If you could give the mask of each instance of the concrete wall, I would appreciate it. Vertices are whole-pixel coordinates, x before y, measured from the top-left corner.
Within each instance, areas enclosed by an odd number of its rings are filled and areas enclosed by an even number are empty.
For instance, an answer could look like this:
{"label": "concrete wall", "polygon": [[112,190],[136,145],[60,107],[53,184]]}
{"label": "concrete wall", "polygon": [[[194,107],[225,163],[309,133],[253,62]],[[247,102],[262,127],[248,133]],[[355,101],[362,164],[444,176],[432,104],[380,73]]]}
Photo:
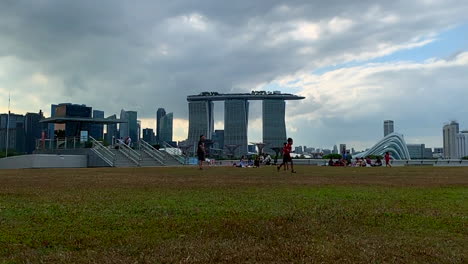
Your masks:
{"label": "concrete wall", "polygon": [[84,168],[88,167],[86,155],[57,155],[35,154],[31,155],[27,155],[17,156],[0,159],[0,169],[14,169],[37,168]]}
{"label": "concrete wall", "polygon": [[109,165],[98,156],[89,148],[81,148],[79,149],[56,149],[36,150],[35,149],[34,154],[46,154],[67,155],[84,155],[87,157],[87,161],[88,167],[110,167]]}

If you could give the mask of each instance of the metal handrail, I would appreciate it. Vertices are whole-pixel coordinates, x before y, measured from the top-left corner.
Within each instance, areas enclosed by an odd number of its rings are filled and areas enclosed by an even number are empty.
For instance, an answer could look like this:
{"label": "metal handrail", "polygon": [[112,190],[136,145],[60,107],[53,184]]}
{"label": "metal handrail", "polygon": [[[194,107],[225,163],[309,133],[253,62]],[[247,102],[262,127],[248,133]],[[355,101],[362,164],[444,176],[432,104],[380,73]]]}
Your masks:
{"label": "metal handrail", "polygon": [[[95,153],[102,159],[112,167],[116,166],[115,165],[115,154],[107,148],[100,142],[93,138],[94,137],[89,136],[90,139],[93,145],[93,147],[91,150]],[[110,158],[106,157],[106,155],[110,156]]]}
{"label": "metal handrail", "polygon": [[117,140],[119,148],[119,152],[120,152],[124,155],[129,159],[134,162],[137,166],[140,166],[141,157],[140,154],[131,148],[120,139]]}
{"label": "metal handrail", "polygon": [[186,163],[185,158],[180,155],[177,154],[172,150],[177,148],[175,148],[166,142],[163,141],[162,144],[163,148],[164,146],[164,151],[167,153],[177,161],[182,164],[184,164]]}
{"label": "metal handrail", "polygon": [[164,165],[165,165],[164,159],[164,155],[158,150],[144,140],[140,139],[139,144],[140,149],[142,150],[154,159]]}

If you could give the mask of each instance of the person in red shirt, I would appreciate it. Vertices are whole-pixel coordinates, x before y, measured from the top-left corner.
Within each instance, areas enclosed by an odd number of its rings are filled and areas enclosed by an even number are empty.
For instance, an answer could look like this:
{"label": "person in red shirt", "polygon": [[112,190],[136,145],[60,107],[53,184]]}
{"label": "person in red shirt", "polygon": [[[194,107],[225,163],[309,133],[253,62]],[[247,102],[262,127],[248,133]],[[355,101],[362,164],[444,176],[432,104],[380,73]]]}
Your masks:
{"label": "person in red shirt", "polygon": [[288,138],[286,146],[283,149],[283,163],[278,166],[277,169],[278,173],[279,171],[283,165],[286,166],[288,162],[291,163],[291,173],[296,173],[296,172],[293,167],[293,164],[291,156],[292,148],[293,141],[292,138]]}
{"label": "person in red shirt", "polygon": [[390,163],[391,157],[389,152],[386,152],[385,157],[384,155],[386,166],[387,167],[392,167]]}

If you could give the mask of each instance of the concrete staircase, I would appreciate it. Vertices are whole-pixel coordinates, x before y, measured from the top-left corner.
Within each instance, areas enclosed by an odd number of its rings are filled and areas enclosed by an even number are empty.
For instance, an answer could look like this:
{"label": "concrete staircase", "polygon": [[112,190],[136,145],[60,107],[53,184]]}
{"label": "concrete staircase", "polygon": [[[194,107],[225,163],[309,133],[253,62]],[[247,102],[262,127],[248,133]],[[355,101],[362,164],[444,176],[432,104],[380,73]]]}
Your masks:
{"label": "concrete staircase", "polygon": [[117,149],[111,149],[112,153],[115,155],[114,162],[114,167],[138,167],[138,165],[133,161],[128,158],[122,153]]}
{"label": "concrete staircase", "polygon": [[156,160],[145,152],[143,151],[139,151],[139,152],[141,155],[140,166],[143,167],[153,167],[160,166],[164,166],[166,165]]}
{"label": "concrete staircase", "polygon": [[133,149],[120,142],[118,145],[118,149],[107,147],[105,147],[99,142],[93,139],[93,146],[92,151],[110,166],[113,167],[146,167],[169,166],[179,166],[185,163],[184,162],[183,158],[170,153],[165,150],[157,150],[147,143],[143,141],[141,142],[138,150]]}

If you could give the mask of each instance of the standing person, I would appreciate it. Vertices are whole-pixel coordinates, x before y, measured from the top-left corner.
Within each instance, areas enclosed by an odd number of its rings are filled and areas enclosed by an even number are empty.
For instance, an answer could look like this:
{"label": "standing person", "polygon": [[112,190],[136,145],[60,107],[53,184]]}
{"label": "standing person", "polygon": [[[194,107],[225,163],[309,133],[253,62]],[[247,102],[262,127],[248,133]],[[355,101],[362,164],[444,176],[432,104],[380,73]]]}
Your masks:
{"label": "standing person", "polygon": [[283,163],[279,166],[277,168],[278,172],[280,170],[281,166],[285,165],[286,166],[289,161],[291,164],[291,173],[296,173],[296,172],[293,167],[293,162],[290,154],[292,150],[293,140],[292,138],[288,138],[286,147],[284,148],[283,153]]}
{"label": "standing person", "polygon": [[346,153],[345,159],[347,163],[348,166],[350,166],[352,161],[352,156],[348,150]]}
{"label": "standing person", "polygon": [[390,163],[391,157],[389,152],[386,152],[384,159],[385,158],[386,167],[392,167]]}
{"label": "standing person", "polygon": [[206,151],[205,148],[205,139],[206,139],[204,135],[201,135],[200,138],[199,143],[198,141],[197,155],[199,163],[199,169],[202,170],[203,168],[203,163],[205,160]]}

